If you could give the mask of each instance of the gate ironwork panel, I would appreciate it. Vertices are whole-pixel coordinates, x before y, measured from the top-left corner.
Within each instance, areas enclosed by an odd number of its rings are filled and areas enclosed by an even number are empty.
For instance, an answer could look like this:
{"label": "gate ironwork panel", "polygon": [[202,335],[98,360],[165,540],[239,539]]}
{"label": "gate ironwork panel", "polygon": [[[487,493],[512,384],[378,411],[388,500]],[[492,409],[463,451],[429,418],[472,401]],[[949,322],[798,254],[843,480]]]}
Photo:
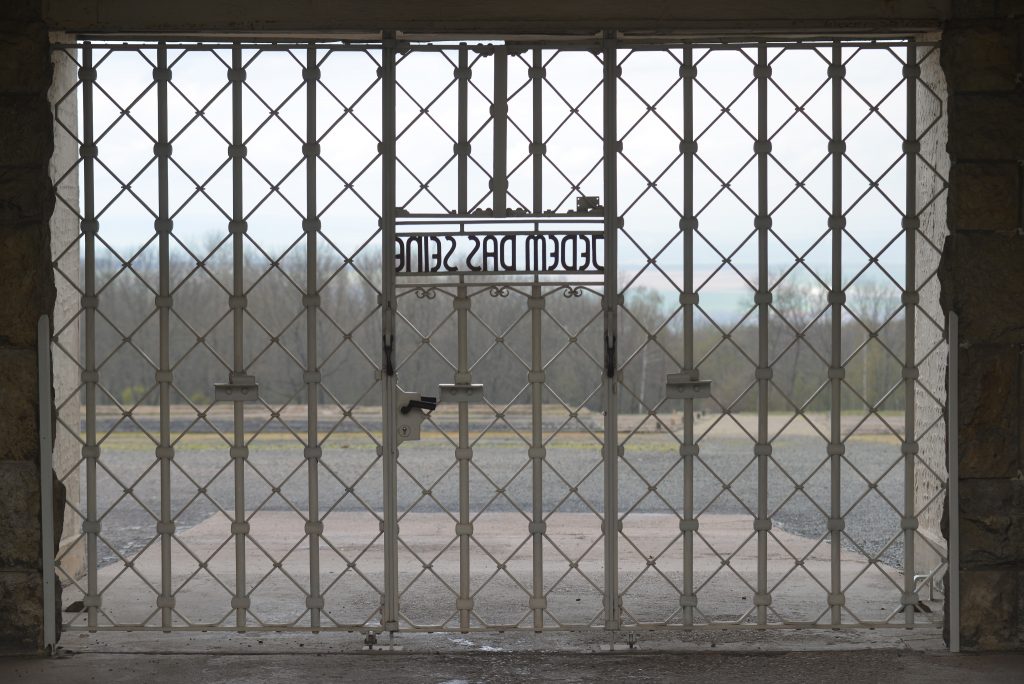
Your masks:
{"label": "gate ironwork panel", "polygon": [[[61,472],[82,528],[57,559],[68,594],[82,598],[82,611],[66,614],[66,629],[506,630],[756,627],[860,627],[921,624],[922,587],[932,589],[944,573],[945,545],[919,530],[919,521],[937,521],[945,490],[942,387],[934,384],[945,355],[935,272],[941,239],[936,208],[945,191],[941,97],[921,71],[936,68],[937,46],[904,40],[649,44],[609,33],[597,41],[573,43],[414,43],[392,38],[368,43],[85,43],[56,47],[78,66],[78,80],[55,103],[55,122],[80,148],[79,160],[54,178],[59,189],[80,177],[80,195],[58,192],[58,201],[80,221],[81,233],[54,248],[56,278],[82,305],[55,325],[54,356],[77,367],[81,384],[59,395],[58,441],[77,443],[82,457]],[[479,270],[461,270],[408,238],[538,237],[596,235],[592,267],[504,268],[504,246]]]}

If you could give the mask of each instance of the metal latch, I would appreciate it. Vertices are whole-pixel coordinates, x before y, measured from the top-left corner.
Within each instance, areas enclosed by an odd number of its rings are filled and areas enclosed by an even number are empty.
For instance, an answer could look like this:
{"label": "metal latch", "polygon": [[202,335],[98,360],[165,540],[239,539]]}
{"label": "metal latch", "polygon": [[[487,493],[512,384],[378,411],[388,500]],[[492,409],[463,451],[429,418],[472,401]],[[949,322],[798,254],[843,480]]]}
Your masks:
{"label": "metal latch", "polygon": [[419,440],[421,424],[426,418],[428,413],[434,410],[438,403],[436,397],[423,396],[417,393],[407,392],[398,390],[397,405],[398,410],[396,427],[398,443],[405,441]]}
{"label": "metal latch", "polygon": [[484,389],[482,384],[439,384],[439,392],[441,400],[448,402],[473,402],[478,403],[483,401],[483,397]]}
{"label": "metal latch", "polygon": [[695,369],[667,375],[666,383],[666,399],[701,399],[710,397],[711,381],[707,380],[703,381],[699,379],[699,371]]}
{"label": "metal latch", "polygon": [[222,402],[255,402],[259,400],[259,387],[255,380],[254,376],[240,373],[230,373],[229,383],[218,383],[214,384],[215,401]]}

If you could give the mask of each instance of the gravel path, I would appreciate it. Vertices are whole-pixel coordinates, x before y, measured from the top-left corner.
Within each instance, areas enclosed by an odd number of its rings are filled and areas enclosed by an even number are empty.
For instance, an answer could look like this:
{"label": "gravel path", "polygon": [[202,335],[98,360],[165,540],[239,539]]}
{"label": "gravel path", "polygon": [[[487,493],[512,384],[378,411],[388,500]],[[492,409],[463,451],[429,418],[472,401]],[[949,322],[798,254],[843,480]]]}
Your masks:
{"label": "gravel path", "polygon": [[[900,513],[889,504],[902,507],[903,471],[897,442],[876,437],[851,438],[841,472],[841,500],[847,513],[844,548],[878,554],[889,565],[901,568],[903,548],[900,532]],[[160,498],[159,468],[144,437],[118,435],[104,444],[97,481],[97,505],[103,516],[103,535],[121,554],[133,554],[152,540]],[[822,438],[798,435],[777,437],[768,471],[768,504],[774,524],[789,532],[818,540],[825,532],[830,499],[829,466]],[[180,531],[204,521],[219,508],[233,512],[234,478],[227,448],[212,435],[187,437],[177,448],[171,481],[172,510]],[[642,433],[628,440],[619,467],[619,504],[628,525],[629,513],[664,513],[683,509],[683,468],[675,441],[662,433]],[[757,469],[748,437],[712,435],[704,440],[694,475],[694,513],[753,515],[758,506]],[[470,511],[532,511],[532,472],[525,445],[513,432],[490,434],[476,446],[469,477]],[[603,471],[598,444],[587,433],[569,433],[551,440],[543,473],[543,507],[546,512],[603,512]],[[381,464],[367,435],[337,434],[327,442],[319,472],[320,511],[382,510]],[[286,434],[260,436],[253,444],[245,470],[246,510],[308,510],[308,473],[298,441]],[[401,446],[398,503],[400,511],[423,512],[458,511],[458,471],[452,446],[437,435]],[[101,564],[117,559],[113,552],[101,545]],[[864,478],[880,481],[876,490],[870,488]]]}

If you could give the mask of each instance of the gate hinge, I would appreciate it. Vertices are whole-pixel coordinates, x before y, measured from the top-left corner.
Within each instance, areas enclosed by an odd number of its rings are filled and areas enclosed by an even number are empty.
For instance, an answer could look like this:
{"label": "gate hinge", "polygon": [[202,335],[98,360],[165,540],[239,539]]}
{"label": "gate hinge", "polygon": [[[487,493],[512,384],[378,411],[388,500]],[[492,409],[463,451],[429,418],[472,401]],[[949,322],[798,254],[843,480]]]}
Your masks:
{"label": "gate hinge", "polygon": [[439,392],[441,400],[452,402],[482,402],[484,398],[483,384],[471,384],[457,383],[455,384],[439,384]]}
{"label": "gate hinge", "polygon": [[694,369],[667,375],[666,382],[666,399],[698,399],[710,397],[711,380],[700,381],[698,370]]}
{"label": "gate hinge", "polygon": [[259,400],[259,387],[253,375],[231,372],[228,383],[218,383],[214,384],[215,401],[222,402],[255,402]]}

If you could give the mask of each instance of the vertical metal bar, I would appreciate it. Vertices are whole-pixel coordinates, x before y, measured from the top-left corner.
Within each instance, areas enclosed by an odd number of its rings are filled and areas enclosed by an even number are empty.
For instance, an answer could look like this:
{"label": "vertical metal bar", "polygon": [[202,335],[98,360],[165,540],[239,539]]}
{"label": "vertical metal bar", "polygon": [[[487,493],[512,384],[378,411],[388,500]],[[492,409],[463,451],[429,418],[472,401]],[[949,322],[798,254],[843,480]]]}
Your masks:
{"label": "vertical metal bar", "polygon": [[[528,303],[531,319],[531,364],[529,378],[531,385],[531,444],[529,448],[532,472],[532,517],[529,528],[532,538],[532,592],[529,605],[533,612],[534,631],[543,631],[546,602],[544,590],[544,536],[546,532],[546,524],[544,520],[543,477],[544,460],[546,453],[543,436],[543,398],[545,377],[542,343],[542,315],[544,300],[538,277],[534,275],[534,283]],[[532,138],[530,150],[533,164],[533,191],[532,210],[535,215],[543,214],[543,117],[542,100],[544,71],[542,50],[536,47],[532,52],[532,67],[529,73],[532,84]]]}
{"label": "vertical metal bar", "polygon": [[493,216],[498,217],[506,217],[507,203],[507,95],[507,66],[508,52],[505,46],[495,47],[494,58],[494,91],[491,112],[493,119],[493,168],[491,186],[493,197]]}
{"label": "vertical metal bar", "polygon": [[384,596],[382,610],[382,626],[385,631],[394,632],[398,630],[398,582],[397,468],[396,395],[397,385],[394,373],[394,343],[397,303],[395,283],[396,135],[395,111],[396,103],[396,42],[393,34],[388,33],[383,40],[382,59],[382,246],[382,361],[381,372],[382,394],[383,519],[384,561]]}
{"label": "vertical metal bar", "polygon": [[[233,282],[232,289],[232,304],[242,302],[245,294],[244,267],[244,238],[246,227],[243,198],[244,144],[242,105],[245,74],[240,44],[236,42],[232,47],[232,65],[230,74],[232,102],[232,144],[230,150],[232,165],[232,217],[229,227],[232,237]],[[245,462],[248,455],[245,432],[245,403],[237,400],[233,405],[234,420],[232,445],[230,451],[233,466],[234,486],[234,516],[231,526],[235,551],[235,592],[231,602],[234,609],[236,626],[241,630],[246,627],[246,611],[250,604],[246,591],[246,536],[248,532],[245,495]],[[243,376],[246,372],[244,353],[244,307],[232,305],[232,337],[233,343],[232,376]]]}
{"label": "vertical metal bar", "polygon": [[755,221],[758,237],[758,290],[755,298],[758,308],[758,408],[757,443],[754,450],[757,461],[758,490],[757,517],[754,522],[757,538],[757,593],[755,600],[758,625],[767,624],[767,607],[770,602],[767,573],[768,533],[771,524],[768,515],[768,460],[771,446],[768,442],[768,402],[770,361],[768,343],[769,310],[768,239],[771,220],[768,211],[768,156],[770,148],[767,118],[767,91],[771,68],[768,62],[766,45],[759,42],[757,50],[757,64],[755,71],[757,83],[758,128],[756,144],[758,191],[758,211]]}
{"label": "vertical metal bar", "polygon": [[960,543],[959,473],[958,384],[959,362],[958,317],[956,312],[950,311],[948,316],[947,425],[947,469],[948,473],[947,490],[948,500],[947,504],[949,535],[948,561],[949,591],[949,647],[951,652],[956,653],[960,652]]}
{"label": "vertical metal bar", "polygon": [[56,612],[54,550],[53,479],[52,390],[50,346],[51,337],[49,316],[44,315],[39,318],[37,329],[37,342],[39,425],[40,466],[39,473],[41,516],[41,554],[43,598],[43,645],[46,653],[52,655],[56,646]]}
{"label": "vertical metal bar", "polygon": [[96,362],[96,310],[98,302],[95,273],[95,247],[98,224],[95,215],[95,168],[96,146],[94,141],[93,108],[94,85],[96,78],[91,44],[87,41],[82,47],[82,103],[83,211],[82,232],[84,236],[83,295],[82,305],[85,320],[84,367],[82,378],[85,390],[85,443],[82,452],[86,465],[86,517],[82,527],[86,535],[87,557],[87,591],[83,601],[87,611],[87,623],[90,630],[97,628],[97,614],[101,599],[98,592],[98,567],[97,540],[99,529],[97,506],[97,460],[101,451],[97,443],[96,408],[98,373]]}
{"label": "vertical metal bar", "polygon": [[829,224],[832,246],[831,303],[830,417],[831,423],[830,440],[827,450],[830,461],[830,517],[828,524],[830,543],[831,584],[829,601],[832,627],[841,624],[843,599],[841,567],[841,540],[843,527],[842,508],[841,467],[844,448],[841,429],[841,394],[843,378],[842,334],[843,302],[845,298],[842,269],[843,217],[842,171],[843,161],[842,101],[843,67],[841,41],[834,41],[829,72],[832,91],[832,133],[829,146],[832,165],[832,200]]}
{"label": "vertical metal bar", "polygon": [[541,285],[534,283],[528,303],[531,317],[531,363],[529,375],[531,386],[532,431],[529,452],[532,470],[532,517],[529,527],[532,538],[532,555],[533,565],[530,607],[533,611],[534,630],[539,632],[543,629],[546,604],[544,585],[543,541],[546,529],[544,518],[543,479],[543,466],[546,453],[543,436],[543,397],[545,377],[542,350],[542,313],[544,302]]}
{"label": "vertical metal bar", "polygon": [[306,363],[304,379],[307,389],[307,432],[308,518],[305,526],[309,547],[310,589],[306,602],[310,612],[310,624],[314,632],[318,630],[324,602],[320,592],[320,573],[319,548],[323,525],[319,513],[318,470],[320,447],[318,428],[318,402],[321,378],[318,366],[317,319],[319,300],[317,242],[320,225],[317,213],[316,169],[319,146],[317,139],[316,96],[320,74],[315,44],[310,44],[306,51],[306,66],[303,72],[306,88],[306,137],[303,146],[306,176],[306,215],[303,224],[306,240],[306,292],[304,298],[306,314]]}
{"label": "vertical metal bar", "polygon": [[458,214],[463,215],[468,214],[468,162],[469,158],[468,123],[468,89],[470,72],[468,58],[468,47],[464,42],[459,45],[458,60],[458,121],[457,144],[458,184]]}
{"label": "vertical metal bar", "polygon": [[906,77],[907,81],[906,126],[906,205],[904,226],[906,251],[906,280],[904,298],[906,320],[905,333],[905,349],[906,359],[903,371],[905,387],[905,440],[903,448],[905,487],[904,513],[902,523],[904,534],[904,595],[902,600],[906,625],[913,625],[918,601],[915,590],[915,569],[914,538],[917,526],[915,499],[915,463],[918,451],[916,439],[915,387],[918,370],[916,360],[916,309],[919,295],[916,284],[916,235],[918,227],[917,204],[917,151],[919,144],[917,137],[917,75],[918,69],[916,44],[911,39],[907,47]]}
{"label": "vertical metal bar", "polygon": [[606,31],[603,40],[603,142],[605,265],[603,301],[604,313],[604,334],[606,371],[603,378],[604,418],[604,551],[605,589],[604,604],[605,626],[606,630],[618,630],[621,626],[620,620],[621,608],[618,589],[618,463],[619,453],[618,442],[617,317],[618,288],[617,269],[617,234],[618,230],[617,197],[617,159],[618,151],[617,118],[617,39],[614,31]]}
{"label": "vertical metal bar", "polygon": [[[684,280],[681,301],[683,309],[684,369],[695,376],[694,333],[694,307],[699,298],[694,289],[694,259],[693,255],[694,233],[698,223],[694,213],[693,169],[696,144],[694,140],[693,111],[693,94],[696,71],[694,64],[692,47],[686,46],[683,51],[684,63],[681,72],[683,79],[684,116],[683,129],[683,181],[684,209],[681,224],[683,232],[684,266]],[[694,535],[699,525],[694,516],[693,490],[694,486],[694,462],[698,449],[694,441],[694,399],[685,399],[683,403],[684,415],[682,457],[684,461],[683,519],[680,524],[684,545],[684,586],[680,602],[684,626],[692,626],[697,599],[694,592],[694,567],[693,563]]]}
{"label": "vertical metal bar", "polygon": [[[458,403],[458,428],[459,434],[457,451],[459,498],[459,521],[456,531],[459,541],[460,572],[459,577],[459,594],[456,607],[459,613],[460,627],[463,631],[468,631],[473,602],[471,591],[470,542],[472,531],[470,504],[470,462],[472,454],[469,438],[469,402],[461,399]],[[455,303],[457,322],[457,366],[455,382],[459,384],[471,384],[471,376],[469,368],[468,329],[468,315],[470,301],[463,277],[460,277]]]}
{"label": "vertical metal bar", "polygon": [[158,217],[156,223],[159,245],[159,293],[156,304],[159,312],[159,369],[158,373],[160,434],[157,456],[160,460],[160,519],[157,530],[161,538],[161,593],[156,603],[161,610],[162,627],[169,631],[175,601],[172,591],[172,541],[174,530],[171,501],[171,464],[174,452],[170,436],[170,401],[171,379],[170,352],[170,311],[172,304],[170,289],[169,242],[172,228],[169,213],[168,170],[170,151],[168,136],[168,86],[171,76],[167,61],[166,43],[160,42],[157,51],[157,67],[155,75],[157,82],[158,130],[157,154],[158,182]]}
{"label": "vertical metal bar", "polygon": [[543,213],[543,162],[545,150],[543,134],[543,83],[545,75],[545,70],[543,64],[543,52],[539,47],[532,50],[532,67],[529,73],[532,82],[533,110],[531,154],[533,167],[533,213],[539,215]]}

